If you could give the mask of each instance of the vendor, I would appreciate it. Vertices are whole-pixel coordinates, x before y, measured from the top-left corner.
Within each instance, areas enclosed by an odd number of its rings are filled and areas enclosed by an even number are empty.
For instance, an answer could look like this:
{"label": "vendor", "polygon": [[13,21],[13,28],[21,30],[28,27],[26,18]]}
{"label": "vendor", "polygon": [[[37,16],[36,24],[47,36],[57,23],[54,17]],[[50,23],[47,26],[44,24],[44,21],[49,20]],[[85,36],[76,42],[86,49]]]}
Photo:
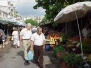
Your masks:
{"label": "vendor", "polygon": [[85,40],[86,39],[90,37],[90,35],[91,31],[88,27],[87,25],[86,27],[82,29],[82,34]]}

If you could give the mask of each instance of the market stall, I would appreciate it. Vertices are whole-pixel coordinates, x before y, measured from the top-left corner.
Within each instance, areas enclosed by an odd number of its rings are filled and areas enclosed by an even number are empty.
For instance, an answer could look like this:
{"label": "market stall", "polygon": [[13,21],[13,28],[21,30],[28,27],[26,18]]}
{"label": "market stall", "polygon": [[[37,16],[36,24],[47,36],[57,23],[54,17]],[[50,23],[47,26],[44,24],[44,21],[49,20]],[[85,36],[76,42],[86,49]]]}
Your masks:
{"label": "market stall", "polygon": [[[65,61],[66,65],[71,65],[73,67],[74,66],[78,66],[76,65],[83,66],[82,63],[84,63],[84,60],[89,59],[87,57],[88,55],[83,52],[90,53],[91,53],[91,44],[84,43],[83,45],[83,41],[85,41],[86,43],[86,41],[81,35],[80,26],[79,25],[78,18],[84,17],[90,10],[91,12],[91,2],[87,1],[88,2],[80,2],[70,5],[65,8],[61,10],[55,18],[54,21],[58,22],[59,23],[64,23],[69,22],[75,20],[77,20],[77,22],[79,33],[79,37],[78,35],[74,36],[66,37],[66,44],[63,45],[65,50],[64,52],[62,49],[59,49],[56,55],[64,61]],[[82,57],[85,57],[84,54],[86,55],[86,58],[85,59]],[[73,63],[73,62],[77,62],[78,63]],[[90,58],[88,61],[91,60]],[[78,59],[76,59],[77,56]],[[72,60],[73,61],[70,60],[71,58]],[[64,67],[67,68],[67,67],[68,66]],[[82,64],[80,65],[78,64]],[[64,68],[63,66],[62,68]],[[68,63],[69,62],[71,63]]]}

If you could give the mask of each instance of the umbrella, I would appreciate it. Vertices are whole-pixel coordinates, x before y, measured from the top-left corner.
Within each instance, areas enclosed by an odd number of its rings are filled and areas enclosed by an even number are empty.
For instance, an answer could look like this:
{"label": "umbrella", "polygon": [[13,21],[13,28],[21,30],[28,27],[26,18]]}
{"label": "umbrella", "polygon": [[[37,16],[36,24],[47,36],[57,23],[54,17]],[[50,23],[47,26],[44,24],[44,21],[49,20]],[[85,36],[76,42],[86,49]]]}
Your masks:
{"label": "umbrella", "polygon": [[18,23],[22,26],[26,26],[26,23],[22,21],[18,21]]}
{"label": "umbrella", "polygon": [[[91,2],[87,1],[88,2],[79,2],[68,6],[60,11],[54,19],[54,21],[61,23],[68,22],[76,20],[76,16],[77,14],[77,18],[79,18],[84,17],[87,13],[87,12],[91,10]],[[75,14],[76,11],[76,15]]]}
{"label": "umbrella", "polygon": [[12,24],[17,25],[18,25],[18,21],[16,19],[10,18],[5,18],[4,20]]}
{"label": "umbrella", "polygon": [[68,6],[60,11],[54,19],[55,22],[64,23],[65,22],[69,22],[75,20],[77,20],[78,27],[80,39],[81,47],[82,57],[83,55],[82,42],[81,37],[81,33],[78,22],[78,18],[84,17],[90,10],[91,12],[91,2],[87,1],[88,2],[79,2]]}
{"label": "umbrella", "polygon": [[23,26],[27,26],[25,25],[27,24],[22,21],[18,21],[18,23],[17,21],[18,25]]}
{"label": "umbrella", "polygon": [[0,23],[3,24],[8,24],[8,22],[2,19],[0,19]]}

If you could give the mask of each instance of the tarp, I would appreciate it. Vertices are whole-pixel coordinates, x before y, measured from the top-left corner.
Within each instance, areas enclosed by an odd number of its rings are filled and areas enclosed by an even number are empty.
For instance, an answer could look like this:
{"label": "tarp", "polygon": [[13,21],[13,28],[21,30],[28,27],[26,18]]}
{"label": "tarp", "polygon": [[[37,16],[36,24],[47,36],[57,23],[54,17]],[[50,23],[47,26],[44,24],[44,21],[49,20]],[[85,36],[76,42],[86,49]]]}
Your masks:
{"label": "tarp", "polygon": [[0,18],[0,23],[3,24],[8,24],[8,22]]}

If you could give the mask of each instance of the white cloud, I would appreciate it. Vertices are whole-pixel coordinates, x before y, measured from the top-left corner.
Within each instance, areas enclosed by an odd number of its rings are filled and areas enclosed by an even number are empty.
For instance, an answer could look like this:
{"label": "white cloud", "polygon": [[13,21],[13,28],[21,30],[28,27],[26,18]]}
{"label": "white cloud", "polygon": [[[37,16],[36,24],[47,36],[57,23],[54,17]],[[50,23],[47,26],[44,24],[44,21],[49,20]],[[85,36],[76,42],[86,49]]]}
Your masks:
{"label": "white cloud", "polygon": [[35,0],[8,0],[13,3],[16,8],[16,9],[20,15],[25,16],[34,15],[39,16],[43,16],[45,14],[45,10],[41,8],[37,9],[33,9],[33,6],[37,4],[36,3]]}
{"label": "white cloud", "polygon": [[36,4],[35,0],[7,0],[10,1],[15,5],[26,4]]}

